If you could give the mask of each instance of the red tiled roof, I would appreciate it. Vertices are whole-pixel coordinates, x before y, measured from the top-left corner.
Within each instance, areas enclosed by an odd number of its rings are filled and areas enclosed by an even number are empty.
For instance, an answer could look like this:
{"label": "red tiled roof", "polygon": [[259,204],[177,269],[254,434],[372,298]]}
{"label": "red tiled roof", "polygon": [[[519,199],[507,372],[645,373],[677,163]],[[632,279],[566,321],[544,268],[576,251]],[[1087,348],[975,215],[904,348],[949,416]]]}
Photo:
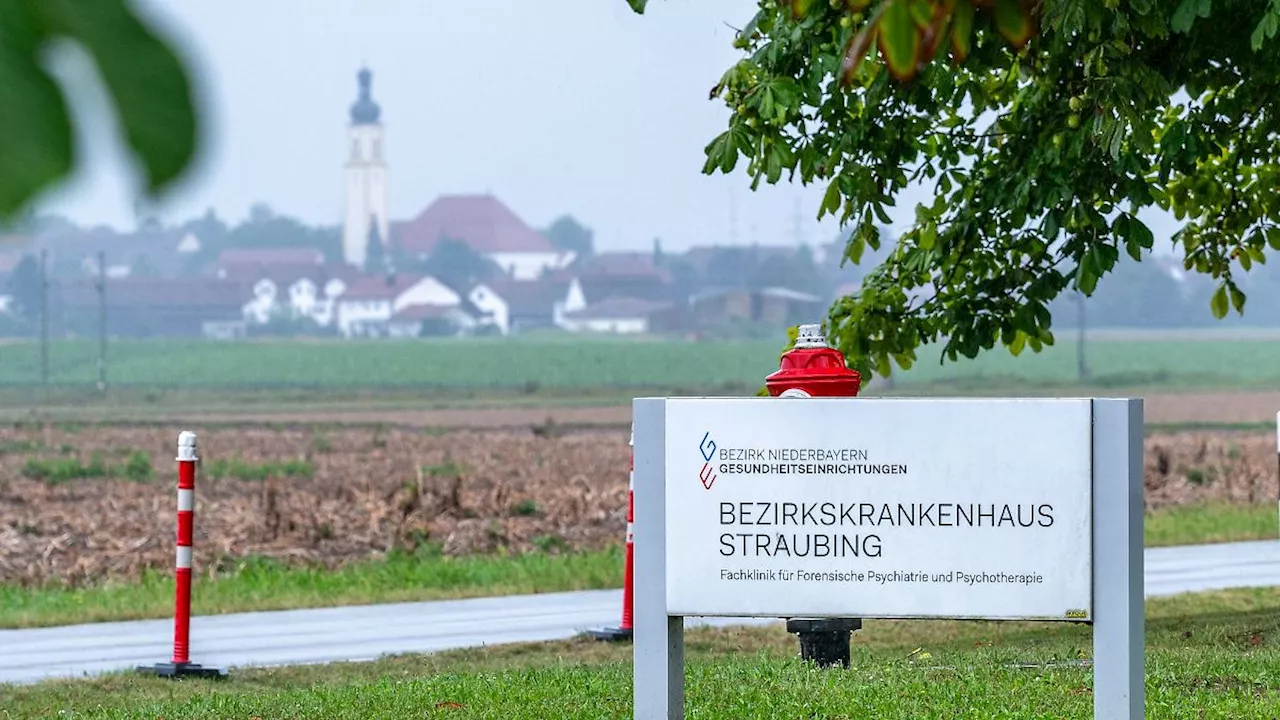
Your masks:
{"label": "red tiled roof", "polygon": [[638,252],[607,252],[594,255],[583,263],[583,275],[602,275],[612,277],[624,277],[636,279],[651,279],[665,283],[673,281],[669,269],[654,265],[652,253]]}
{"label": "red tiled roof", "polygon": [[490,289],[506,302],[511,312],[518,314],[538,313],[549,314],[553,312],[555,303],[566,298],[570,282],[545,279],[526,281],[498,278],[481,283]]}
{"label": "red tiled roof", "polygon": [[460,195],[440,197],[413,220],[393,223],[391,231],[394,240],[409,252],[430,253],[443,238],[462,240],[478,253],[511,253],[556,252],[554,246],[542,235],[531,228],[497,198],[489,195]]}
{"label": "red tiled roof", "polygon": [[397,274],[388,283],[388,277],[383,275],[370,275],[351,278],[348,282],[348,288],[340,297],[340,301],[351,300],[391,300],[423,279],[421,275],[413,275]]}

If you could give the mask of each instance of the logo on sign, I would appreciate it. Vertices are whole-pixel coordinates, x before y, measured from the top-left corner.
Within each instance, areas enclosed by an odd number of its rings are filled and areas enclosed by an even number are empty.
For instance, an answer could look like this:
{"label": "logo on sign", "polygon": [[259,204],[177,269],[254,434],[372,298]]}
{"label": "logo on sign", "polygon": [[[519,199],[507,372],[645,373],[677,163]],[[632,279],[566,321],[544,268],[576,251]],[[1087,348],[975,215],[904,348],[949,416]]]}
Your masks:
{"label": "logo on sign", "polygon": [[704,435],[703,439],[699,445],[699,450],[704,460],[704,464],[699,474],[700,480],[705,489],[710,490],[716,479],[716,477],[712,463],[717,447],[715,441],[711,438],[708,430]]}

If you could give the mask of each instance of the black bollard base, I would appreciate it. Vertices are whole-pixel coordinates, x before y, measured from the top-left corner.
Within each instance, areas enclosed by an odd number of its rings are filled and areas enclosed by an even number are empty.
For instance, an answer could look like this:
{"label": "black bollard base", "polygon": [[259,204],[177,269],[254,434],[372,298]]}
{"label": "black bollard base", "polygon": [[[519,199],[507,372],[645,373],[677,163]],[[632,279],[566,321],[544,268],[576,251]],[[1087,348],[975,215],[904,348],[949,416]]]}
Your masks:
{"label": "black bollard base", "polygon": [[587,633],[597,640],[607,642],[625,642],[633,640],[633,629],[629,628],[605,628],[598,630],[589,630]]}
{"label": "black bollard base", "polygon": [[193,663],[181,663],[165,662],[150,666],[140,666],[136,668],[140,672],[170,678],[191,677],[221,679],[227,676],[226,670],[217,668],[203,666]]}
{"label": "black bollard base", "polygon": [[802,660],[814,662],[820,667],[832,667],[838,665],[847,669],[850,665],[850,637],[852,632],[861,629],[862,623],[860,618],[830,618],[826,619],[788,619],[786,625],[787,632],[795,634],[799,637]]}

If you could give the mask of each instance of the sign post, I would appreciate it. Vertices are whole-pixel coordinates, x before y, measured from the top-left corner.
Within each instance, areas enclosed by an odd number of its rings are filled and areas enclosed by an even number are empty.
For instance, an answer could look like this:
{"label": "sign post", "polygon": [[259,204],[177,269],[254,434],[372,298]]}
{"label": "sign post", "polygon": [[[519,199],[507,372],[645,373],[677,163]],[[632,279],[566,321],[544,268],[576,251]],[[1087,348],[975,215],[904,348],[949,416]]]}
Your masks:
{"label": "sign post", "polygon": [[684,616],[1032,620],[1092,623],[1094,627],[1094,717],[1105,720],[1136,720],[1143,717],[1142,408],[1140,399],[877,399],[813,398],[804,403],[781,403],[761,398],[636,399],[635,404],[635,578],[634,717],[644,720],[684,718],[683,621]]}

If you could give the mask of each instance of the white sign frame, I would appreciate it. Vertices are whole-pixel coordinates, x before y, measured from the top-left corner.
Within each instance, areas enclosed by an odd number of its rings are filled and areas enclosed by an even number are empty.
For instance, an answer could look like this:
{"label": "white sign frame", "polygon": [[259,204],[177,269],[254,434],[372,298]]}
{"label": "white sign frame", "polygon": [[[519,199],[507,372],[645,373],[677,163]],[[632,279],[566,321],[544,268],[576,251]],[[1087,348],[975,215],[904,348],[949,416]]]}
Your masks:
{"label": "white sign frame", "polygon": [[[1144,717],[1143,456],[1143,405],[1141,399],[1083,398],[1088,402],[1091,430],[1089,461],[1091,465],[1091,616],[1085,622],[1093,625],[1094,717],[1100,720],[1138,720]],[[684,718],[684,615],[673,615],[668,610],[666,495],[668,398],[638,398],[633,402],[635,531],[634,536],[634,717],[638,720],[675,720]],[[838,424],[842,405],[857,403],[862,414],[868,405],[911,403],[916,412],[927,412],[946,403],[950,412],[957,404],[974,406],[1015,401],[1009,398],[928,399],[808,398],[795,403]],[[747,404],[779,404],[775,398],[737,398],[732,401]],[[697,399],[672,398],[683,404]]]}

